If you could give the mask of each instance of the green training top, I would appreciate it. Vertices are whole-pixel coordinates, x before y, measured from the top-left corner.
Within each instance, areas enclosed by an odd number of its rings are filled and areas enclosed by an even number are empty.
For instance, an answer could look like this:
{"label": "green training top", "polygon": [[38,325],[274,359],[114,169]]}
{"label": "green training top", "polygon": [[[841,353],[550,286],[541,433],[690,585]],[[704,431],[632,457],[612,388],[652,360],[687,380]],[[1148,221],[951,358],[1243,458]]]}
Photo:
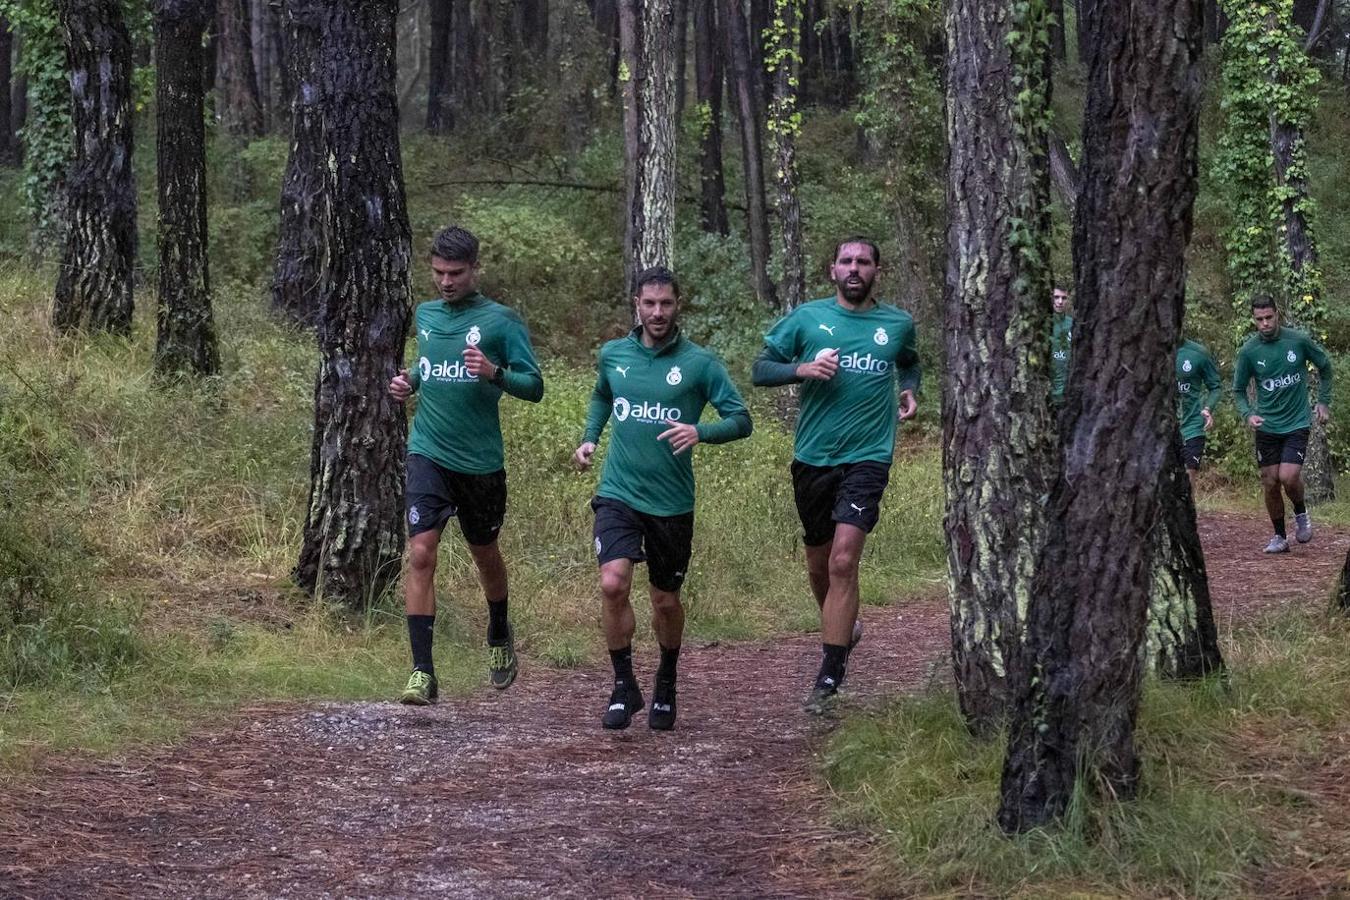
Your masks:
{"label": "green training top", "polygon": [[[1311,421],[1306,379],[1307,365],[1310,361],[1319,371],[1318,403],[1330,405],[1332,382],[1331,362],[1324,349],[1302,331],[1282,326],[1271,339],[1257,333],[1244,344],[1237,356],[1233,389],[1235,404],[1243,420],[1254,414],[1265,418],[1258,431],[1273,434],[1284,434],[1310,427]],[[1248,383],[1254,380],[1256,384],[1256,407],[1252,409],[1247,396]]]}
{"label": "green training top", "polygon": [[[502,392],[536,403],[542,398],[544,387],[525,323],[516,312],[476,292],[455,305],[440,299],[420,303],[415,310],[418,361],[408,380],[420,395],[408,447],[409,453],[420,454],[453,471],[470,474],[487,474],[503,469],[504,455],[498,407]],[[474,346],[503,371],[500,386],[469,375],[461,353],[468,347]]]}
{"label": "green training top", "polygon": [[1221,381],[1213,358],[1202,344],[1192,340],[1185,340],[1175,353],[1175,363],[1178,393],[1178,418],[1183,442],[1205,435],[1204,422],[1201,409],[1209,409],[1213,414],[1221,398]]}
{"label": "green training top", "polygon": [[1052,372],[1052,400],[1057,403],[1063,401],[1072,353],[1072,330],[1074,321],[1071,315],[1063,314],[1055,314],[1053,324],[1051,340]]}
{"label": "green training top", "polygon": [[[921,378],[913,319],[908,313],[890,304],[879,304],[862,312],[845,309],[834,296],[802,304],[778,321],[767,334],[761,360],[787,365],[812,361],[829,348],[839,352],[839,369],[829,381],[791,378],[801,381],[800,408],[796,427],[795,458],[804,463],[821,467],[864,461],[891,462],[897,431],[897,392],[892,379],[898,381],[901,390],[918,391]],[[757,363],[756,385],[773,385],[784,380],[767,377],[768,370]]]}
{"label": "green training top", "polygon": [[[675,455],[668,440],[660,441],[657,436],[672,427],[669,422],[696,424],[700,442],[717,445],[748,436],[752,429],[751,419],[741,396],[717,355],[677,333],[659,347],[649,348],[642,344],[640,326],[626,337],[604,343],[598,354],[597,379],[590,401],[582,442],[598,443],[607,421],[613,420],[611,436],[597,495],[623,502],[637,511],[656,516],[681,515],[693,511],[695,492],[691,450]],[[698,424],[706,405],[712,404],[722,421]]]}

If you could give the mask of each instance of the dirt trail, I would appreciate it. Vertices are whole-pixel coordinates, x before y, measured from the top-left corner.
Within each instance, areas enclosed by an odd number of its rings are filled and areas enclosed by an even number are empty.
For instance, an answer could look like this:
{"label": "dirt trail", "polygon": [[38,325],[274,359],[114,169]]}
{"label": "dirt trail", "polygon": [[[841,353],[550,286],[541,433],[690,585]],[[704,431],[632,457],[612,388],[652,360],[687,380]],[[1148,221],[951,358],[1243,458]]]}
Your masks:
{"label": "dirt trail", "polygon": [[[188,896],[685,897],[842,897],[867,895],[862,838],[829,827],[826,794],[813,773],[812,749],[826,724],[800,713],[800,701],[817,662],[818,637],[804,636],[761,643],[688,648],[682,658],[679,723],[674,733],[652,733],[641,714],[627,732],[606,733],[597,726],[609,685],[608,673],[525,668],[516,686],[420,710],[384,703],[257,708],[158,753],[118,762],[56,758],[0,803],[0,896]],[[1344,558],[1347,534],[1323,528],[1316,542],[1279,559],[1259,556],[1267,526],[1252,518],[1210,515],[1201,523],[1221,630],[1254,611],[1285,603],[1319,603]],[[849,672],[850,703],[865,703],[945,677],[946,604],[930,601],[865,611],[867,633]],[[648,687],[654,653],[639,647],[638,672]]]}

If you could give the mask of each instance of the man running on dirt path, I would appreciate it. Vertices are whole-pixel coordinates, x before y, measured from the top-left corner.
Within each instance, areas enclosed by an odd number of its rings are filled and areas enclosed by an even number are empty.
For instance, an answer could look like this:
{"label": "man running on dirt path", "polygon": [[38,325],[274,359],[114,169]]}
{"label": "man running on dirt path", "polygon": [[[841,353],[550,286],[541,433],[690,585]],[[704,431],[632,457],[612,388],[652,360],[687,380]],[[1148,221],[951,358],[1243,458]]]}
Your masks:
{"label": "man running on dirt path", "polygon": [[[627,337],[607,342],[598,352],[598,378],[591,397],[583,437],[573,457],[580,470],[588,469],[607,421],[613,420],[610,443],[594,501],[594,544],[599,566],[603,629],[615,676],[614,687],[601,723],[607,729],[624,729],[645,705],[631,662],[635,620],[630,595],[635,562],[647,562],[653,629],[661,651],[647,724],[654,730],[672,730],[676,716],[676,675],[684,625],[680,591],[691,558],[695,491],[691,449],[698,443],[721,444],[748,436],[753,428],[746,405],[717,356],[684,337],[679,330],[680,293],[677,281],[669,269],[658,265],[638,275],[635,303],[639,324]],[[708,403],[718,411],[721,421],[698,424]]]}
{"label": "man running on dirt path", "polygon": [[1213,358],[1205,346],[1187,338],[1178,349],[1174,358],[1178,392],[1178,418],[1183,446],[1183,459],[1188,476],[1193,481],[1202,461],[1206,447],[1206,434],[1213,426],[1213,411],[1221,398],[1221,380]]}
{"label": "man running on dirt path", "polygon": [[[1275,531],[1264,553],[1288,552],[1283,491],[1293,505],[1295,516],[1295,536],[1300,544],[1312,540],[1313,528],[1304,501],[1304,487],[1301,476],[1311,424],[1305,376],[1310,361],[1321,376],[1315,412],[1319,424],[1328,421],[1332,382],[1332,364],[1326,353],[1307,333],[1280,325],[1274,300],[1260,295],[1251,302],[1253,317],[1258,333],[1245,343],[1237,355],[1233,392],[1238,412],[1255,432],[1256,459],[1260,471],[1266,507]],[[1255,381],[1255,410],[1248,402],[1248,385]]]}
{"label": "man running on dirt path", "polygon": [[795,501],[803,529],[808,578],[821,612],[823,659],[805,709],[820,714],[833,702],[844,679],[848,654],[860,639],[858,571],[866,536],[879,521],[879,505],[889,477],[898,423],[915,415],[920,377],[913,320],[907,312],[871,297],[881,258],[875,241],[853,236],[837,245],[830,271],[836,295],[803,304],[778,321],[765,336],[765,347],[753,365],[753,383],[759,387],[801,383],[792,472]]}
{"label": "man running on dirt path", "polygon": [[447,227],[435,235],[430,248],[430,267],[441,298],[422,303],[415,309],[418,361],[416,371],[403,370],[389,383],[390,396],[403,403],[416,391],[420,396],[408,446],[406,499],[410,554],[404,593],[414,668],[400,699],[404,704],[425,705],[435,701],[438,691],[432,652],[435,605],[434,583],[440,534],[452,516],[457,516],[488,603],[489,677],[494,688],[505,689],[514,681],[519,668],[508,613],[507,571],[497,543],[505,515],[507,491],[498,403],[503,393],[536,403],[543,397],[544,385],[524,321],[512,310],[477,293],[479,241],[465,228]]}
{"label": "man running on dirt path", "polygon": [[1052,290],[1053,322],[1051,344],[1052,368],[1052,404],[1057,407],[1063,404],[1072,352],[1072,337],[1073,319],[1069,312],[1069,294],[1065,289],[1057,287]]}

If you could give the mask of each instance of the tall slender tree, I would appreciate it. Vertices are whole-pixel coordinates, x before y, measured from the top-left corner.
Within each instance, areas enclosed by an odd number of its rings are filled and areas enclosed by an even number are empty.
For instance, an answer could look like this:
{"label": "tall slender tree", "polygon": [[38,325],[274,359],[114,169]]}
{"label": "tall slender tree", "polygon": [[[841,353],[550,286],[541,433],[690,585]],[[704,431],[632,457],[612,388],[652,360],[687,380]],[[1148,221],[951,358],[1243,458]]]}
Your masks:
{"label": "tall slender tree", "polygon": [[19,144],[15,128],[12,108],[13,36],[9,23],[4,16],[0,14],[0,166],[11,166],[17,163],[19,155]]}
{"label": "tall slender tree", "polygon": [[343,3],[297,0],[295,4],[322,23],[317,85],[322,113],[322,155],[344,163],[326,169],[324,190],[333,200],[326,208],[317,335],[321,356],[315,386],[315,416],[308,511],[295,579],[306,590],[356,608],[377,599],[398,577],[404,542],[403,503],[407,418],[387,393],[387,384],[400,367],[410,314],[410,235],[400,157],[395,62],[395,32],[398,0],[353,0]]}
{"label": "tall slender tree", "polygon": [[805,265],[803,253],[802,214],[798,191],[798,172],[796,160],[796,138],[800,131],[801,114],[798,109],[798,88],[801,57],[799,48],[800,34],[801,0],[773,0],[771,23],[764,36],[766,47],[766,65],[773,79],[773,97],[768,118],[775,159],[776,204],[780,226],[781,254],[783,273],[779,297],[785,311],[794,308],[805,301]]}
{"label": "tall slender tree", "polygon": [[741,0],[720,0],[719,14],[726,46],[726,56],[730,85],[740,130],[747,225],[754,288],[758,301],[771,309],[778,309],[777,293],[769,272],[770,238],[762,159],[763,82],[751,53],[751,35]]}
{"label": "tall slender tree", "polygon": [[249,0],[217,0],[216,9],[217,45],[216,64],[217,116],[224,130],[231,134],[243,136],[257,136],[263,133],[263,113],[254,60],[251,30],[251,13]]}
{"label": "tall slender tree", "polygon": [[158,329],[155,365],[159,373],[209,375],[218,371],[219,358],[212,315],[207,247],[205,137],[202,37],[211,15],[211,0],[156,0],[153,11],[156,54],[156,79],[159,275]]}
{"label": "tall slender tree", "polygon": [[65,244],[55,290],[52,323],[59,332],[82,327],[121,333],[130,332],[133,309],[134,269],[137,245],[136,198],[132,165],[133,135],[131,100],[132,45],[118,0],[61,0],[59,7],[70,77],[75,153],[66,178]]}
{"label": "tall slender tree", "polygon": [[1158,490],[1176,422],[1172,366],[1180,330],[1187,249],[1197,182],[1197,139],[1201,86],[1201,0],[1121,0],[1097,4],[1092,17],[1087,106],[1084,119],[1083,183],[1074,225],[1076,307],[1075,356],[1060,424],[1061,470],[1048,499],[1047,537],[1033,583],[1023,650],[1013,660],[1014,701],[998,821],[1007,832],[1043,826],[1064,813],[1079,781],[1121,798],[1134,797],[1139,787],[1139,766],[1134,737],[1142,669],[1140,655],[1152,580],[1153,528],[1159,513]]}
{"label": "tall slender tree", "polygon": [[977,733],[992,733],[1004,719],[1007,704],[1006,665],[1017,649],[1045,529],[1044,504],[1055,471],[1054,431],[1049,407],[1050,247],[1048,138],[1051,52],[1042,38],[1051,13],[1045,0],[951,0],[947,17],[947,131],[949,144],[947,270],[944,304],[947,361],[943,400],[943,464],[953,660],[960,705],[970,727]]}
{"label": "tall slender tree", "polygon": [[729,224],[725,202],[725,185],[722,154],[722,122],[724,79],[716,0],[692,0],[695,53],[696,98],[699,105],[701,127],[700,150],[701,193],[700,220],[703,230],[723,235],[729,234]]}
{"label": "tall slender tree", "polygon": [[430,42],[428,68],[426,130],[434,135],[454,128],[454,108],[448,97],[451,83],[453,0],[430,0]]}

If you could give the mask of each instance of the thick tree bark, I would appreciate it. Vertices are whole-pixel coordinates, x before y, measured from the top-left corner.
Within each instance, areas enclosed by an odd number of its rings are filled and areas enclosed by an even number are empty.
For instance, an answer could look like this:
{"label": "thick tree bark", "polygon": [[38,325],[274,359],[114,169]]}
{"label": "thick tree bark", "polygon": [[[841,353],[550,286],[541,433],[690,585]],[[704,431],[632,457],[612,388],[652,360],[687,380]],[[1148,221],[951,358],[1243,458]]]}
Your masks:
{"label": "thick tree bark", "polygon": [[315,326],[319,312],[320,244],[323,212],[325,207],[322,120],[322,98],[318,60],[322,21],[315,3],[287,0],[284,8],[290,77],[295,86],[291,103],[291,145],[281,192],[278,240],[272,290],[272,310],[299,326]]}
{"label": "thick tree bark", "polygon": [[1091,54],[1091,21],[1095,12],[1099,6],[1103,5],[1103,0],[1077,0],[1077,18],[1076,29],[1078,41],[1078,60],[1085,65],[1090,64]]}
{"label": "thick tree bark", "polygon": [[1003,723],[1007,710],[1006,665],[1017,649],[1045,531],[1044,501],[1057,468],[1049,396],[1050,269],[1049,168],[1046,127],[1050,98],[1050,58],[1043,54],[1019,52],[1009,33],[1032,33],[1045,26],[1046,6],[1003,0],[953,0],[947,11],[947,131],[949,146],[947,256],[944,329],[947,360],[943,397],[943,456],[953,665],[961,710],[974,733],[991,734]]}
{"label": "thick tree bark", "polygon": [[673,253],[676,178],[674,54],[673,0],[622,0],[620,8],[621,50],[629,77],[623,86],[624,105],[625,165],[628,204],[625,233],[625,282],[628,298],[635,295],[637,274],[654,265],[670,265]]}
{"label": "thick tree bark", "polygon": [[137,245],[136,198],[132,164],[133,132],[131,101],[131,41],[117,0],[61,0],[59,7],[70,77],[76,155],[67,170],[65,245],[55,292],[52,323],[59,332],[79,328],[129,333],[133,309],[134,269]]}
{"label": "thick tree bark", "polygon": [[206,182],[202,37],[211,13],[209,0],[156,0],[154,11],[156,54],[156,78],[159,276],[158,327],[155,366],[161,374],[211,375],[220,368],[211,305],[207,247]]}
{"label": "thick tree bark", "polygon": [[1222,669],[1223,665],[1212,608],[1206,568],[1198,531],[1190,480],[1183,465],[1180,435],[1174,428],[1170,449],[1165,459],[1159,498],[1160,510],[1153,533],[1155,541],[1152,591],[1150,601],[1146,654],[1154,670],[1162,677],[1173,679],[1199,678]]}
{"label": "thick tree bark", "polygon": [[322,22],[317,85],[323,115],[323,156],[345,162],[327,169],[325,188],[333,199],[325,230],[318,339],[321,356],[315,387],[315,417],[309,506],[301,553],[294,575],[298,584],[313,594],[357,608],[376,601],[398,578],[404,541],[403,509],[406,426],[405,411],[388,396],[387,384],[400,367],[410,313],[410,237],[399,148],[395,63],[396,0],[354,0],[339,4],[306,0],[296,3]]}
{"label": "thick tree bark", "polygon": [[226,132],[235,135],[251,137],[263,134],[262,110],[252,50],[249,0],[217,0],[216,21],[218,34],[217,45],[217,118]]}
{"label": "thick tree bark", "polygon": [[729,85],[733,95],[740,129],[743,172],[752,273],[757,300],[770,309],[778,310],[776,290],[768,271],[770,238],[762,160],[762,103],[763,91],[757,69],[752,66],[749,32],[740,0],[721,0],[719,13],[726,45]]}
{"label": "thick tree bark", "polygon": [[1080,184],[1078,169],[1069,152],[1064,138],[1052,129],[1049,136],[1050,170],[1052,182],[1062,202],[1071,220],[1075,211]]}
{"label": "thick tree bark", "polygon": [[803,251],[801,204],[798,195],[798,175],[795,151],[798,76],[798,43],[800,39],[798,24],[799,0],[781,0],[773,9],[775,22],[781,20],[780,37],[774,49],[776,59],[772,62],[773,90],[770,123],[775,159],[776,206],[779,219],[783,273],[779,297],[785,312],[805,303],[805,266]]}
{"label": "thick tree bark", "polygon": [[725,186],[722,156],[722,104],[724,80],[716,0],[692,0],[694,23],[696,99],[707,112],[700,143],[701,196],[700,223],[704,231],[727,235],[730,229],[725,202]]}
{"label": "thick tree bark", "polygon": [[1063,61],[1067,59],[1067,50],[1064,8],[1064,0],[1049,0],[1050,18],[1049,31],[1051,52],[1055,59]]}
{"label": "thick tree bark", "polygon": [[8,21],[0,14],[0,166],[12,166],[18,164],[19,150],[19,142],[17,137],[12,108],[13,38]]}
{"label": "thick tree bark", "polygon": [[1023,651],[1016,656],[1012,680],[1014,702],[998,822],[1010,833],[1044,825],[1064,814],[1078,781],[1124,799],[1137,794],[1140,767],[1133,735],[1141,678],[1140,649],[1145,630],[1152,577],[1153,541],[1149,534],[1158,517],[1158,489],[1176,421],[1172,369],[1183,307],[1185,259],[1197,186],[1197,137],[1201,82],[1201,0],[1119,0],[1098,5],[1092,18],[1091,55],[1084,132],[1083,182],[1074,228],[1076,306],[1075,357],[1060,423],[1062,470],[1048,499],[1048,535],[1033,584]]}
{"label": "thick tree bark", "polygon": [[428,68],[426,130],[434,135],[453,129],[453,105],[447,102],[452,59],[451,46],[451,34],[454,6],[453,0],[430,0],[430,42]]}

